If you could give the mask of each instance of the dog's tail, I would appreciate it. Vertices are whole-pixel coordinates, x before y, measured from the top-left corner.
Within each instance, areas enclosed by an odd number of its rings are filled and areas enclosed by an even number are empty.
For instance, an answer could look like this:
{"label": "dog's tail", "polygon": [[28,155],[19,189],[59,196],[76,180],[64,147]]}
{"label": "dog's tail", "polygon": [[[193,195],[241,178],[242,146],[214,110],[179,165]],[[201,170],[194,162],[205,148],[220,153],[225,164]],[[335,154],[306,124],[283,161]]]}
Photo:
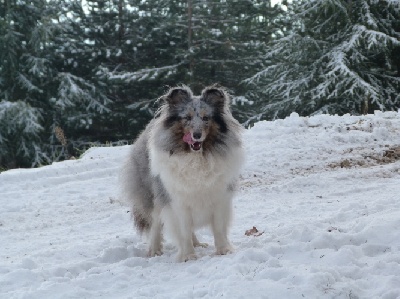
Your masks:
{"label": "dog's tail", "polygon": [[147,215],[145,215],[138,210],[134,208],[132,210],[132,215],[134,222],[135,226],[137,229],[141,234],[149,231],[151,226],[151,218]]}
{"label": "dog's tail", "polygon": [[146,148],[147,136],[142,134],[134,145],[125,162],[120,177],[120,181],[122,186],[121,191],[121,196],[125,203],[131,207],[131,213],[135,226],[140,233],[143,233],[149,231],[152,223],[152,214],[154,207],[154,195],[152,189],[152,178],[150,174],[148,152]]}
{"label": "dog's tail", "polygon": [[122,172],[122,192],[121,196],[126,204],[130,206],[130,210],[133,221],[136,228],[141,234],[149,231],[151,227],[151,216],[154,205],[153,194],[151,189],[147,182],[142,180],[141,176],[140,167],[137,162],[131,158],[125,166]]}
{"label": "dog's tail", "polygon": [[145,233],[149,231],[151,227],[152,221],[152,213],[154,204],[152,191],[148,187],[146,183],[140,182],[139,175],[136,171],[134,163],[126,166],[124,168],[122,180],[122,192],[121,196],[126,204],[130,206],[130,210],[131,216],[133,220],[135,228],[141,233]]}

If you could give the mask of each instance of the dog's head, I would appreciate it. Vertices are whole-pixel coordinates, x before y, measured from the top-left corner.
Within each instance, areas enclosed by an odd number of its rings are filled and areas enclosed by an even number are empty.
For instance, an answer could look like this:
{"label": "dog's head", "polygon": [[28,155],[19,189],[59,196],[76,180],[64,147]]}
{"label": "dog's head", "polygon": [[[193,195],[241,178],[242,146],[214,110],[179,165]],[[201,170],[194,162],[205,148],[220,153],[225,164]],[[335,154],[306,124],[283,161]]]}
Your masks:
{"label": "dog's head", "polygon": [[166,117],[164,121],[164,127],[173,132],[175,142],[179,143],[186,151],[201,152],[210,148],[216,142],[221,139],[221,135],[225,134],[228,129],[224,116],[229,110],[229,96],[223,88],[214,85],[208,87],[203,90],[200,96],[194,96],[189,87],[185,86],[171,88],[162,98],[166,104]]}

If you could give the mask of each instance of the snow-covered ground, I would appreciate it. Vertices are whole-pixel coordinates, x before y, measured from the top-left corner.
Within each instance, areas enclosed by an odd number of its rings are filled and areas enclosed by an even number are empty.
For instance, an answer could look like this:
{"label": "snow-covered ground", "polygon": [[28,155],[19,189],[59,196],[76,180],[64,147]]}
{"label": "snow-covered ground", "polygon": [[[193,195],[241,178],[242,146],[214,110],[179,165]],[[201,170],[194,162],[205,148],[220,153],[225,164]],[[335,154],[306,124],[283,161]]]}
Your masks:
{"label": "snow-covered ground", "polygon": [[[240,189],[235,199],[235,217],[230,236],[237,252],[226,256],[215,256],[211,232],[207,229],[199,230],[199,239],[210,244],[209,248],[197,248],[198,260],[180,264],[174,261],[175,250],[168,241],[163,256],[146,258],[146,242],[134,231],[127,206],[118,199],[118,172],[130,147],[92,148],[79,160],[60,162],[43,168],[10,170],[0,174],[0,298],[216,298],[400,298],[400,114],[394,112],[378,113],[372,115],[357,117],[347,115],[342,117],[325,115],[303,118],[293,114],[285,120],[258,123],[244,134],[248,161],[242,174]],[[244,233],[255,225],[259,232],[249,236]]]}

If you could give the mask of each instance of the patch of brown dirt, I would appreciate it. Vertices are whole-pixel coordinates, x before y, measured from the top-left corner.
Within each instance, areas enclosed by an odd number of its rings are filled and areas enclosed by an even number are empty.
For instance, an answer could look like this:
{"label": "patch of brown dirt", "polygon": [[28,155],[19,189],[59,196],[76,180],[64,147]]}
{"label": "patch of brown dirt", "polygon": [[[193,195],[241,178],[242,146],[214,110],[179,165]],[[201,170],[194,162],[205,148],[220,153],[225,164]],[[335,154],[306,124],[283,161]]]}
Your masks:
{"label": "patch of brown dirt", "polygon": [[341,161],[329,164],[328,166],[331,168],[343,168],[362,167],[376,165],[382,165],[397,162],[395,161],[400,160],[400,146],[395,146],[388,149],[384,150],[383,155],[380,153],[374,153],[370,155],[364,155],[359,158],[353,158],[345,159]]}

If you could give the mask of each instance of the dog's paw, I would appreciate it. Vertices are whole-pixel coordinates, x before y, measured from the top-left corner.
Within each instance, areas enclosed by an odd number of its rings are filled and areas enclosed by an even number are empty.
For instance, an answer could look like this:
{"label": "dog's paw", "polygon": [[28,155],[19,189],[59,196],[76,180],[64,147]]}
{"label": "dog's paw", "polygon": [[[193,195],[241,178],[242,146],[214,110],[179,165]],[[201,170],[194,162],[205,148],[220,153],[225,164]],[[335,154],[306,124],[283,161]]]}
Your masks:
{"label": "dog's paw", "polygon": [[148,251],[147,256],[148,257],[150,257],[161,256],[163,253],[161,248],[155,249],[150,248]]}
{"label": "dog's paw", "polygon": [[201,247],[206,248],[210,245],[208,243],[204,243],[196,242],[198,243],[194,243],[194,247]]}
{"label": "dog's paw", "polygon": [[178,254],[177,257],[177,262],[186,262],[191,260],[195,260],[197,259],[197,255],[193,253],[189,254]]}
{"label": "dog's paw", "polygon": [[230,244],[219,248],[217,248],[216,253],[216,255],[225,255],[231,253],[235,252],[234,251],[234,248]]}

